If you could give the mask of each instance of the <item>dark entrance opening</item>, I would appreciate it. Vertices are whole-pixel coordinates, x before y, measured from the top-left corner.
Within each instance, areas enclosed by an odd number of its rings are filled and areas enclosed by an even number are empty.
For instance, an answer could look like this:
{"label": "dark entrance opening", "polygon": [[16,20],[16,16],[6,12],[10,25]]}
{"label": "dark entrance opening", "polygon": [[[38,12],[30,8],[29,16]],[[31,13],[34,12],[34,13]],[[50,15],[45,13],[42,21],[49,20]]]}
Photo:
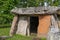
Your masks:
{"label": "dark entrance opening", "polygon": [[38,17],[32,16],[30,18],[30,33],[37,33],[38,23]]}

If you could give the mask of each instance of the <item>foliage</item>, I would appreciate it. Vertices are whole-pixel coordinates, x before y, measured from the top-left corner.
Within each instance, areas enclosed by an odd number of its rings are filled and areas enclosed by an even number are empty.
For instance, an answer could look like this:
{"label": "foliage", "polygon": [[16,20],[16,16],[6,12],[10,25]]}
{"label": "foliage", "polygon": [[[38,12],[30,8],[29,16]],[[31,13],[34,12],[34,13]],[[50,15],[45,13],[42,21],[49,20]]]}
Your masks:
{"label": "foliage", "polygon": [[35,7],[39,6],[40,1],[43,2],[43,0],[19,0],[17,6],[18,7]]}
{"label": "foliage", "polygon": [[40,6],[40,2],[42,7],[44,4],[44,2],[46,2],[50,5],[52,6],[56,6],[60,5],[60,0],[19,0],[17,4],[17,7],[35,7]]}
{"label": "foliage", "polygon": [[52,0],[0,0],[0,24],[11,23],[11,22],[13,18],[14,14],[10,13],[10,10],[16,7],[35,7],[40,6],[40,3],[42,7],[44,4],[44,2],[46,2],[50,5],[52,6],[56,6],[60,5],[60,0],[53,0],[53,3]]}
{"label": "foliage", "polygon": [[14,4],[12,0],[0,0],[0,24],[11,23],[13,16],[14,15],[10,14],[10,11],[13,7],[14,9]]}

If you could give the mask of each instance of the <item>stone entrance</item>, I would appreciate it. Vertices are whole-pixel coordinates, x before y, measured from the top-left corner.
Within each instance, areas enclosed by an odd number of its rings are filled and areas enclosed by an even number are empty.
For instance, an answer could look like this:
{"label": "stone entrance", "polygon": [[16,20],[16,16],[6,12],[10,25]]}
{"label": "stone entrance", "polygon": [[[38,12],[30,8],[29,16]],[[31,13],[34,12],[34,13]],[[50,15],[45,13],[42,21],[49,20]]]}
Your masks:
{"label": "stone entrance", "polygon": [[33,33],[33,34],[37,34],[37,30],[39,22],[38,16],[31,16],[30,19],[30,34]]}

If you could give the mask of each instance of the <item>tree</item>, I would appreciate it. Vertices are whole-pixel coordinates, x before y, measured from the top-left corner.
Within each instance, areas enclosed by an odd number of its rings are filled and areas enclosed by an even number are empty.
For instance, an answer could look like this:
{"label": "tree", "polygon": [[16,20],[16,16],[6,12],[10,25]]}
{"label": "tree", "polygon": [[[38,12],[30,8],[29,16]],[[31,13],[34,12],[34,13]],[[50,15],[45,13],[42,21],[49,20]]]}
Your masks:
{"label": "tree", "polygon": [[[6,23],[6,22],[9,23],[12,21],[14,14],[13,16],[10,12],[10,10],[16,7],[21,7],[19,8],[24,7],[32,7],[43,6],[45,1],[50,5],[52,6],[56,6],[60,5],[60,0],[0,0],[0,16],[1,20],[0,18],[0,24]],[[5,20],[7,21],[5,21],[2,23],[2,20]],[[7,20],[8,18],[8,22]]]}
{"label": "tree", "polygon": [[15,1],[9,0],[0,0],[0,16],[1,20],[0,18],[0,24],[9,23],[12,21],[13,16],[14,15],[10,14],[10,11],[13,7],[14,9],[15,4],[13,2]]}

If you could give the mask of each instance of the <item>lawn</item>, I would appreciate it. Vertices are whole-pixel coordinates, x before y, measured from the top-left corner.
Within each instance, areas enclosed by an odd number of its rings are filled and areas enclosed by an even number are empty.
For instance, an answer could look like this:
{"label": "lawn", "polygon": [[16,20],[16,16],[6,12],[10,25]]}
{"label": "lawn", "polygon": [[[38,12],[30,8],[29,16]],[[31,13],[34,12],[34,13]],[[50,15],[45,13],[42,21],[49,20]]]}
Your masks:
{"label": "lawn", "polygon": [[[7,39],[8,40],[32,40],[32,37],[23,36],[19,35],[15,35],[11,38]],[[10,27],[5,28],[4,26],[4,28],[0,28],[0,36],[9,36]]]}
{"label": "lawn", "polygon": [[[11,38],[5,39],[8,40],[32,40],[32,38],[36,37],[34,36],[28,36],[30,37],[26,36],[18,35],[17,34],[15,35]],[[0,27],[0,36],[9,36],[10,27]],[[41,40],[46,40],[44,39],[43,39]]]}

